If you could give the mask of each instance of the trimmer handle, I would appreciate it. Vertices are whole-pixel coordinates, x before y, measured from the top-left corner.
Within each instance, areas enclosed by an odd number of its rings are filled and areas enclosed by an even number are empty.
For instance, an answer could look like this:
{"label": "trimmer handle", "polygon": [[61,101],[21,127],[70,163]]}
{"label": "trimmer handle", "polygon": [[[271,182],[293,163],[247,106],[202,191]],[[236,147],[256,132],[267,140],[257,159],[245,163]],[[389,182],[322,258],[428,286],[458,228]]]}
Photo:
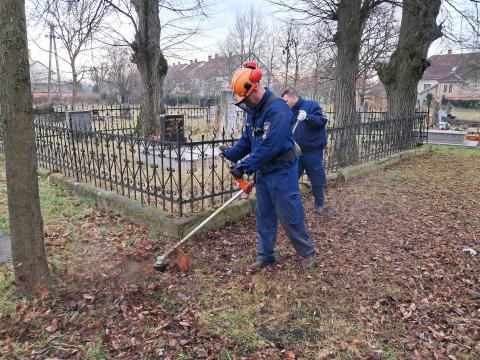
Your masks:
{"label": "trimmer handle", "polygon": [[232,176],[235,181],[239,186],[241,190],[242,190],[247,194],[249,194],[252,190],[253,188],[255,183],[254,180],[247,180],[240,178],[236,178]]}

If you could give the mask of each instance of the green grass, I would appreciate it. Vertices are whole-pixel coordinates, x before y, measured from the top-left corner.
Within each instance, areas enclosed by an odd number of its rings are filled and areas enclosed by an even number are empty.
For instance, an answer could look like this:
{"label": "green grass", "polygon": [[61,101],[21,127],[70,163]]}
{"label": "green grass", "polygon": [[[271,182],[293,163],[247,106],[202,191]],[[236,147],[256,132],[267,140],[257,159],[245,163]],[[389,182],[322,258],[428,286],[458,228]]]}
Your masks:
{"label": "green grass", "polygon": [[84,213],[86,206],[93,206],[93,202],[87,199],[74,196],[64,189],[51,184],[47,179],[39,179],[39,186],[41,205],[41,209],[45,224],[55,223],[66,218],[76,221],[80,220]]}
{"label": "green grass", "polygon": [[432,147],[434,151],[439,154],[457,156],[469,156],[467,157],[473,156],[477,157],[480,153],[480,150],[477,148],[468,148],[452,146],[436,145]]}
{"label": "green grass", "polygon": [[[351,354],[347,351],[342,354],[335,341],[330,341],[329,338],[348,341],[360,335],[361,330],[360,326],[352,322],[347,316],[349,304],[337,298],[329,298],[317,293],[315,280],[311,280],[305,284],[296,284],[293,289],[288,282],[271,284],[269,279],[259,273],[252,278],[255,290],[252,294],[242,290],[241,278],[231,280],[227,289],[223,288],[218,292],[219,288],[214,283],[213,279],[203,287],[204,291],[199,299],[205,309],[199,315],[200,324],[213,333],[219,335],[225,335],[235,342],[236,346],[232,353],[247,355],[265,346],[280,342],[287,348],[299,347],[312,356],[318,351],[318,346],[331,348],[336,350],[336,354],[348,358]],[[324,311],[323,307],[319,308],[318,303],[327,304],[332,311]],[[230,352],[223,348],[222,359],[228,359]]]}
{"label": "green grass", "polygon": [[[152,238],[156,238],[160,236],[161,234],[161,232],[159,228],[157,227],[151,227],[149,230],[149,237]],[[121,231],[123,229],[123,225],[122,227]]]}
{"label": "green grass", "polygon": [[456,116],[457,119],[462,120],[474,121],[479,122],[479,126],[480,124],[480,110],[473,109],[455,108],[452,113],[452,115]]}
{"label": "green grass", "polygon": [[0,159],[0,231],[4,234],[9,234],[9,223],[8,212],[7,193],[7,189],[4,169],[5,165],[4,161],[2,156]]}
{"label": "green grass", "polygon": [[402,295],[402,291],[398,288],[391,285],[383,284],[376,284],[375,282],[371,284],[372,289],[377,295],[378,293],[378,297],[390,297],[396,300],[400,299]]}
{"label": "green grass", "polygon": [[[39,178],[39,187],[41,207],[42,216],[45,224],[47,225],[59,222],[66,218],[74,222],[69,225],[75,225],[82,217],[87,206],[92,206],[93,202],[87,199],[74,196],[64,189],[51,184],[47,179]],[[7,187],[4,176],[4,161],[0,161],[0,231],[8,235],[10,231],[9,226],[9,221],[7,197]]]}
{"label": "green grass", "polygon": [[89,348],[86,353],[86,359],[105,359],[107,356],[107,352],[102,348],[101,344],[98,344],[93,347]]}
{"label": "green grass", "polygon": [[[64,189],[51,184],[47,179],[39,178],[39,186],[41,209],[42,215],[44,222],[44,226],[51,226],[70,235],[72,240],[70,243],[73,252],[81,247],[78,231],[78,227],[87,207],[93,206],[93,202],[89,200],[71,195]],[[10,286],[13,280],[13,274],[10,261],[0,266],[0,312],[8,313],[15,309],[16,302],[14,292],[14,286]],[[10,231],[9,226],[9,221],[7,197],[7,189],[5,180],[4,161],[0,159],[0,231],[4,234],[9,235]],[[55,276],[58,270],[62,265],[64,253],[54,250],[47,249],[48,259],[53,276]]]}
{"label": "green grass", "polygon": [[265,342],[264,338],[261,336],[256,327],[256,314],[260,308],[260,304],[253,304],[251,305],[244,305],[239,308],[231,308],[222,310],[215,314],[205,313],[201,314],[200,319],[201,322],[214,333],[219,334],[227,334],[242,350],[238,349],[243,353],[247,353],[262,346]]}
{"label": "green grass", "polygon": [[397,360],[398,358],[393,349],[389,347],[389,346],[385,344],[381,344],[379,349],[381,352],[381,357],[382,359],[391,360]]}
{"label": "green grass", "polygon": [[11,268],[11,262],[9,261],[0,266],[0,313],[4,314],[13,313],[15,309],[16,304],[14,298],[13,275]]}

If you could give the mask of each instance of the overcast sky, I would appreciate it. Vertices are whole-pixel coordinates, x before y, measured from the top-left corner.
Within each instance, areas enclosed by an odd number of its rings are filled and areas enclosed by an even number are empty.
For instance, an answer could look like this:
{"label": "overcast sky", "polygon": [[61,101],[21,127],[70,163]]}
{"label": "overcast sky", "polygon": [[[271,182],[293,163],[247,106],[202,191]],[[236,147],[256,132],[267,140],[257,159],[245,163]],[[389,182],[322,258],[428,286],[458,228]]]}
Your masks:
{"label": "overcast sky", "polygon": [[[266,14],[271,13],[273,8],[266,0],[245,0],[240,2],[237,0],[216,0],[217,4],[211,7],[209,11],[212,15],[203,25],[203,36],[199,37],[195,42],[199,50],[186,52],[181,56],[185,62],[191,59],[207,60],[208,56],[219,52],[218,44],[226,36],[229,26],[234,23],[236,14],[246,10],[253,4],[257,8],[261,10],[265,14],[265,22],[268,24],[271,20],[271,16]],[[48,29],[37,26],[35,28],[30,21],[27,25],[29,33],[29,45],[32,59],[40,61],[48,66],[48,37],[47,39]],[[430,50],[429,55],[446,52],[446,46],[442,45],[440,41],[436,41]],[[68,72],[68,65],[64,62],[60,61],[60,67]],[[57,46],[60,57],[62,54],[62,50],[57,40]],[[86,62],[91,61],[92,55],[83,59]],[[169,63],[180,61],[177,59],[169,58]],[[124,27],[127,34],[132,31]],[[30,2],[30,0],[27,0],[27,12]],[[131,39],[134,36],[126,36]]]}
{"label": "overcast sky", "polygon": [[[270,6],[267,1],[261,0],[246,0],[239,2],[236,0],[218,0],[217,4],[212,6],[208,11],[211,14],[207,20],[203,22],[202,29],[202,33],[195,42],[199,50],[193,51],[189,51],[181,56],[186,60],[197,58],[200,60],[206,60],[208,56],[219,52],[218,43],[225,37],[229,27],[235,20],[236,13],[247,10],[252,4],[266,14],[268,14]],[[27,25],[29,36],[29,47],[32,59],[40,61],[46,65],[48,64],[48,50],[49,44],[47,36],[48,34],[48,29],[37,26],[35,26],[30,20]],[[176,59],[167,59],[171,62],[179,61]],[[27,0],[27,11],[31,2]],[[265,15],[267,23],[269,20],[269,15]],[[57,39],[57,49],[59,46]],[[66,66],[61,65],[62,69]],[[58,53],[61,53],[61,48]]]}

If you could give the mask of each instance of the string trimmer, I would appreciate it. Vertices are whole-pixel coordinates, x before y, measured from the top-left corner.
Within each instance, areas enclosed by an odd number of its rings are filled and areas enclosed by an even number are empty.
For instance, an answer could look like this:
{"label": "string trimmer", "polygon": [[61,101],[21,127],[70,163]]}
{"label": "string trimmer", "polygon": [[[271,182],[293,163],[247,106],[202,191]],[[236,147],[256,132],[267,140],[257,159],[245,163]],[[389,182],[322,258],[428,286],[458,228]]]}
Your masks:
{"label": "string trimmer", "polygon": [[234,201],[244,193],[249,194],[254,186],[254,181],[252,180],[248,181],[248,180],[234,178],[238,185],[239,185],[240,189],[237,193],[217,209],[207,218],[173,246],[168,250],[160,256],[158,256],[156,261],[154,264],[154,268],[158,271],[165,271],[166,267],[166,258],[173,252],[177,249],[192,236],[205,225],[217,215],[230,204]]}

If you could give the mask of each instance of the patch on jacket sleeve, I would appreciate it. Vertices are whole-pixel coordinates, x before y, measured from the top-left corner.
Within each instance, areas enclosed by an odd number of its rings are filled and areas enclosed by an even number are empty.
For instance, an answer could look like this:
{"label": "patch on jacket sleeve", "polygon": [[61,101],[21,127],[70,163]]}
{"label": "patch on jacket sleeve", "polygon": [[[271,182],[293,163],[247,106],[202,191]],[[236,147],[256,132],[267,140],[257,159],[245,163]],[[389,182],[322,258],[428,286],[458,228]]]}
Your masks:
{"label": "patch on jacket sleeve", "polygon": [[271,125],[272,124],[268,121],[265,121],[263,126],[263,130],[265,133],[270,129]]}

